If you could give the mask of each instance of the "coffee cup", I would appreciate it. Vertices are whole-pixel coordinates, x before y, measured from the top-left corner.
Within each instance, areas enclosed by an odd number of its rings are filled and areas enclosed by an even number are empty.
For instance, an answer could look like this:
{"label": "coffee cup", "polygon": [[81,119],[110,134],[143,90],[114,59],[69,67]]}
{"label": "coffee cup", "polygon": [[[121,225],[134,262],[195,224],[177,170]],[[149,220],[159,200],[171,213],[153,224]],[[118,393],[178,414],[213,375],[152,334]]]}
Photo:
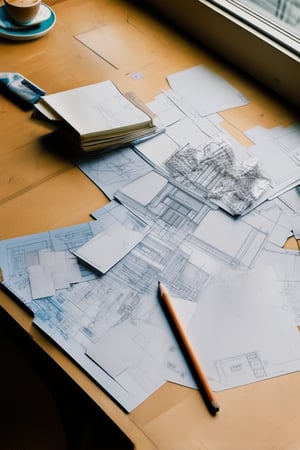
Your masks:
{"label": "coffee cup", "polygon": [[28,23],[33,20],[38,13],[41,5],[41,0],[4,0],[5,9],[7,13],[11,20],[17,24],[24,25]]}

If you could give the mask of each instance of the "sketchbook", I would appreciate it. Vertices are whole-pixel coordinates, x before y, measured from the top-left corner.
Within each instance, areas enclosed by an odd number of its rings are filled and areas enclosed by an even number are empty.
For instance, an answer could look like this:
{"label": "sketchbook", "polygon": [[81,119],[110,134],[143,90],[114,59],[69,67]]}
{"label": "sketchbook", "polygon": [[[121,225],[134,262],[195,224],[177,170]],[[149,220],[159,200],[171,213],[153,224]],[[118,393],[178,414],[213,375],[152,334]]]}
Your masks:
{"label": "sketchbook", "polygon": [[94,84],[80,87],[44,96],[34,106],[34,117],[47,120],[58,126],[62,126],[72,140],[80,146],[82,150],[89,152],[127,144],[153,134],[157,131],[151,112],[141,107],[133,101],[132,97],[122,94],[112,81],[107,80]]}

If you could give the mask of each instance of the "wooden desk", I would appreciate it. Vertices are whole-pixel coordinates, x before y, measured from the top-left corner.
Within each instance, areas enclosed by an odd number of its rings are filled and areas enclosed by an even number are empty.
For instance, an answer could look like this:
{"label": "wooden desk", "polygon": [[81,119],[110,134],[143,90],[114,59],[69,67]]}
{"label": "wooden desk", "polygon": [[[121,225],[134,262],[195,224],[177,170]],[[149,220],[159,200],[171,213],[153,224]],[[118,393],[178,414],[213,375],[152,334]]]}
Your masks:
{"label": "wooden desk", "polygon": [[[243,109],[244,114],[231,110],[222,114],[226,127],[247,145],[242,131],[259,123],[267,127],[291,124],[295,119],[292,112],[249,79],[223,63],[213,55],[125,1],[117,0],[47,0],[57,14],[57,23],[47,36],[27,42],[0,41],[1,70],[20,72],[50,93],[111,78],[124,91],[133,90],[147,103],[167,85],[165,77],[170,73],[199,64],[204,64],[217,72],[243,92],[252,102]],[[30,317],[7,295],[0,291],[0,304],[9,314],[66,373],[81,386],[84,390],[132,441],[137,449],[188,450],[300,450],[300,412],[298,405],[300,386],[300,372],[217,394],[222,412],[215,418],[209,415],[197,391],[167,383],[129,415],[125,413],[85,374],[65,355],[32,325]],[[50,131],[30,118],[30,112],[25,112],[0,96],[0,128],[1,132],[0,157],[0,238],[4,239],[89,221],[89,213],[107,202],[105,196],[76,168],[54,148],[50,152],[43,147],[40,138]],[[75,37],[95,29],[93,36],[102,44],[108,56],[98,55]],[[291,240],[287,245],[296,246]]]}

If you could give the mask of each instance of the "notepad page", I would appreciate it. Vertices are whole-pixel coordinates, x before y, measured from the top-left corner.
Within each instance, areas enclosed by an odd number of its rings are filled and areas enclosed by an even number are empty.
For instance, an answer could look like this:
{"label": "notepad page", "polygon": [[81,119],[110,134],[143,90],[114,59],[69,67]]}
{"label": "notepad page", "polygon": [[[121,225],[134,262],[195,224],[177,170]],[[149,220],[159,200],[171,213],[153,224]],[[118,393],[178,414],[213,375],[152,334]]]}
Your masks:
{"label": "notepad page", "polygon": [[152,123],[151,118],[126,98],[118,89],[111,80],[102,82],[44,96],[41,103],[49,106],[77,131],[81,137],[103,136],[113,134],[122,130],[124,131],[138,128],[142,128]]}

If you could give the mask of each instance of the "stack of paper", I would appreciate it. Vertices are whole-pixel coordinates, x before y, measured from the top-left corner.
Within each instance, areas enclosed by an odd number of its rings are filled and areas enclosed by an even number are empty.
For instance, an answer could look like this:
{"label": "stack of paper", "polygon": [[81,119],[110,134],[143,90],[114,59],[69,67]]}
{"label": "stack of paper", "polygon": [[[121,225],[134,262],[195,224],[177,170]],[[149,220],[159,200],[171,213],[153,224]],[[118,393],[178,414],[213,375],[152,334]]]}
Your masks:
{"label": "stack of paper", "polygon": [[102,82],[44,96],[35,106],[35,111],[44,118],[64,126],[68,133],[81,148],[87,152],[95,151],[108,148],[112,148],[123,145],[155,133],[156,129],[151,115],[144,111],[126,96],[121,93],[112,81],[109,80]]}

